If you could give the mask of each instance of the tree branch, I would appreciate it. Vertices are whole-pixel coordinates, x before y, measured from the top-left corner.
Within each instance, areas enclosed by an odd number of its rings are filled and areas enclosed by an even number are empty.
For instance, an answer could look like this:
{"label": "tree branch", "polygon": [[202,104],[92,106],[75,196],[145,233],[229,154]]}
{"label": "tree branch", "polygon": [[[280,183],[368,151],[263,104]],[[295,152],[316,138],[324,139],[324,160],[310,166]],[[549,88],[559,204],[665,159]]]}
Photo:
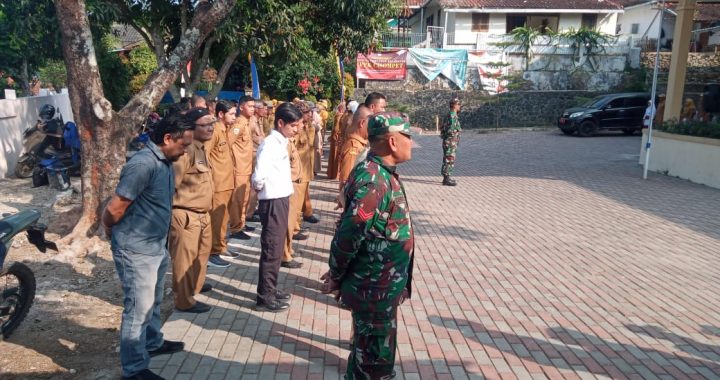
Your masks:
{"label": "tree branch", "polygon": [[205,69],[208,65],[209,61],[210,50],[218,38],[213,35],[205,41],[202,56],[200,57],[196,56],[196,57],[190,79],[188,89],[194,93],[202,78],[202,74]]}
{"label": "tree branch", "polygon": [[210,92],[208,98],[213,99],[217,97],[223,86],[226,78],[233,64],[241,53],[240,49],[234,49],[231,53],[227,55],[218,73],[215,85]]}
{"label": "tree branch", "polygon": [[188,28],[182,36],[177,46],[173,49],[168,58],[147,81],[142,89],[124,106],[120,112],[123,116],[131,120],[135,119],[139,122],[159,103],[166,90],[170,87],[182,70],[200,47],[202,43],[214,29],[227,15],[235,4],[237,0],[217,0],[211,3],[204,1],[197,3],[194,16]]}

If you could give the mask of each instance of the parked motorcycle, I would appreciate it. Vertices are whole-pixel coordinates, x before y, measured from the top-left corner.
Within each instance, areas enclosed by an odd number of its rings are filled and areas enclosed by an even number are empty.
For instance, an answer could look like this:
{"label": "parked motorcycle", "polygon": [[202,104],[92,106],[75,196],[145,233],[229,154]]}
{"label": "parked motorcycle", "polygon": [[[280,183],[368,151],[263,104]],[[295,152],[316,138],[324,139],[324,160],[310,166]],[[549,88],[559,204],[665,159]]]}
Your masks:
{"label": "parked motorcycle", "polygon": [[79,173],[80,164],[79,155],[79,138],[75,124],[71,122],[63,123],[62,115],[51,104],[44,104],[39,111],[40,120],[32,127],[26,129],[23,133],[24,154],[19,158],[15,167],[15,175],[19,178],[30,178],[37,168],[46,168],[50,166],[63,169],[73,174]]}
{"label": "parked motorcycle", "polygon": [[34,275],[31,269],[23,263],[16,262],[4,267],[5,259],[14,237],[20,233],[26,232],[30,243],[36,246],[39,251],[44,252],[48,249],[57,251],[56,244],[45,239],[46,226],[37,222],[42,214],[37,210],[32,209],[22,211],[12,215],[5,214],[0,220],[0,330],[2,337],[8,338],[27,315],[35,297],[36,283]]}

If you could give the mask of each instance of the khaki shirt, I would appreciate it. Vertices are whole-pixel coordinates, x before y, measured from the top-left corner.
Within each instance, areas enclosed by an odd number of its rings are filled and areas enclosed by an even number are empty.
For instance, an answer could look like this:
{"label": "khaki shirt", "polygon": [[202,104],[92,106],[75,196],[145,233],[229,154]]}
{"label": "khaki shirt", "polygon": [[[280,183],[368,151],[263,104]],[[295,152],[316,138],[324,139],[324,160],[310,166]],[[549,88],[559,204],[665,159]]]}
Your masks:
{"label": "khaki shirt", "polygon": [[251,135],[253,143],[253,147],[255,154],[257,151],[257,149],[264,139],[266,135],[263,133],[262,119],[254,116],[250,120]]}
{"label": "khaki shirt", "polygon": [[288,144],[288,153],[290,158],[291,174],[291,179],[293,183],[299,183],[301,180],[301,166],[300,157],[297,149],[294,142],[294,138],[292,138]]}
{"label": "khaki shirt", "polygon": [[301,182],[308,182],[312,181],[314,175],[313,170],[314,153],[313,149],[314,135],[314,131],[309,130],[312,128],[309,124],[305,124],[303,128],[295,137],[295,144],[300,158],[301,172]]}
{"label": "khaki shirt", "polygon": [[358,155],[367,145],[367,140],[357,135],[350,135],[342,147],[339,158],[338,181],[346,182],[355,165],[355,162]]}
{"label": "khaki shirt", "polygon": [[247,182],[247,177],[252,175],[254,154],[253,149],[253,142],[251,136],[250,119],[241,115],[237,117],[235,124],[227,131],[228,141],[231,147],[234,171],[235,187]]}
{"label": "khaki shirt", "polygon": [[188,148],[186,153],[173,163],[173,167],[175,178],[175,193],[173,199],[173,208],[178,208],[185,209],[199,213],[209,212],[212,205],[214,186],[210,167],[206,155],[204,144],[198,140],[194,140]]}
{"label": "khaki shirt", "polygon": [[263,119],[263,132],[265,136],[269,135],[269,134],[274,127],[274,116],[269,116]]}
{"label": "khaki shirt", "polygon": [[213,168],[212,175],[215,193],[234,189],[235,185],[233,175],[233,162],[229,144],[227,140],[226,128],[222,122],[216,122],[214,128],[213,137],[205,143],[205,150],[211,168]]}

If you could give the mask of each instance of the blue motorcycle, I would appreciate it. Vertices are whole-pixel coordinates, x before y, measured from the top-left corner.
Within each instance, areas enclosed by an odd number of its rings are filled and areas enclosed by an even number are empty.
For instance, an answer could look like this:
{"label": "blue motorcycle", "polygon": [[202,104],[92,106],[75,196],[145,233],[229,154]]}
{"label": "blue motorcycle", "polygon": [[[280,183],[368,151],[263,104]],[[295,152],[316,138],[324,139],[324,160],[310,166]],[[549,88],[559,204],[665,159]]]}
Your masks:
{"label": "blue motorcycle", "polygon": [[5,214],[0,220],[0,332],[3,338],[8,338],[27,315],[35,297],[36,283],[34,275],[31,269],[21,262],[15,262],[6,266],[5,261],[8,251],[12,244],[13,238],[23,232],[27,233],[28,241],[44,253],[49,249],[57,251],[56,244],[45,239],[46,226],[37,222],[42,214],[37,210],[32,209],[21,211],[13,215]]}

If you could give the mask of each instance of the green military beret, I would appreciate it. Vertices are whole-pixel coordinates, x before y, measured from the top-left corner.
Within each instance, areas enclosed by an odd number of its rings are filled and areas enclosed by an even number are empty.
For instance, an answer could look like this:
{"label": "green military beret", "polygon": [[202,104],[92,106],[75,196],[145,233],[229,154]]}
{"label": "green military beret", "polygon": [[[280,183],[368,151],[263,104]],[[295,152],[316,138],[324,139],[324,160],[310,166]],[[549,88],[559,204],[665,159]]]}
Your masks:
{"label": "green military beret", "polygon": [[413,134],[410,129],[409,117],[404,113],[394,112],[382,112],[371,115],[368,124],[368,136],[378,136],[393,132],[398,132],[410,136]]}

